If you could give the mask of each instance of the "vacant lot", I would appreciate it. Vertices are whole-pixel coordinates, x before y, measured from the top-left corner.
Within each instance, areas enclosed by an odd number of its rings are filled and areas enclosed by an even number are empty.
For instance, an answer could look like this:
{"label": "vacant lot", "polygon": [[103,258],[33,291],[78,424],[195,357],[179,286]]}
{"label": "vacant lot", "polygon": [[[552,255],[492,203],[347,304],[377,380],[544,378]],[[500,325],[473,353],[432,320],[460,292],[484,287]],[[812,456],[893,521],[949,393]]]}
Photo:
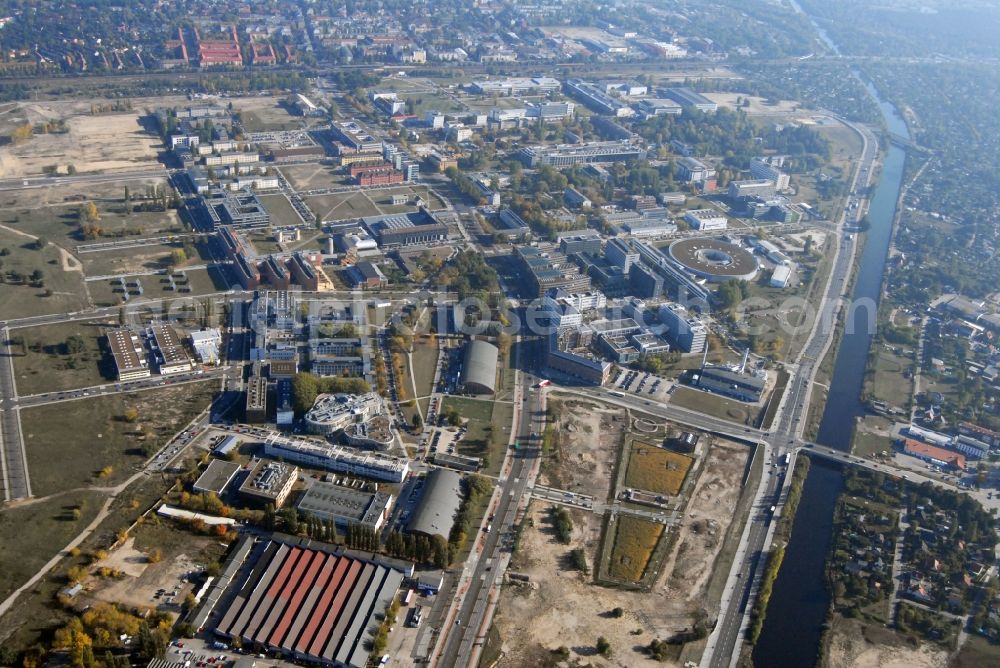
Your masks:
{"label": "vacant lot", "polygon": [[872,382],[872,389],[875,398],[884,401],[893,406],[906,409],[910,404],[912,385],[912,378],[910,373],[913,363],[910,359],[880,347],[878,351],[874,366],[874,374]]}
{"label": "vacant lot", "polygon": [[309,197],[303,198],[306,204],[321,221],[351,219],[378,215],[382,212],[365,193],[360,191],[353,191],[338,194]]}
{"label": "vacant lot", "polygon": [[43,174],[45,167],[55,167],[64,171],[70,164],[79,172],[107,172],[144,169],[162,170],[155,160],[162,144],[158,136],[145,130],[140,122],[141,112],[89,115],[89,108],[69,103],[49,102],[22,105],[29,121],[35,124],[61,119],[66,121],[67,133],[37,135],[24,143],[6,147],[0,154],[0,177],[17,177]]}
{"label": "vacant lot", "polygon": [[608,570],[612,578],[634,582],[640,582],[650,558],[664,530],[665,525],[625,514],[619,514],[616,521],[608,528],[616,532]]}
{"label": "vacant lot", "polygon": [[625,480],[626,487],[648,491],[662,495],[675,496],[679,493],[687,474],[693,462],[693,458],[679,453],[672,452],[656,446],[636,441],[632,447]]}
{"label": "vacant lot", "polygon": [[555,449],[544,462],[540,477],[544,484],[570,491],[588,494],[602,501],[608,498],[611,482],[622,445],[624,430],[629,426],[620,408],[576,399],[558,400],[550,396],[548,406],[551,413],[559,417],[553,424],[552,435]]}
{"label": "vacant lot", "polygon": [[14,330],[14,337],[23,340],[22,346],[14,346],[15,355],[13,359],[17,388],[20,396],[99,385],[114,376],[101,374],[104,357],[101,347],[104,327],[117,325],[117,319],[96,321],[71,322]]}
{"label": "vacant lot", "polygon": [[264,195],[260,197],[261,201],[264,205],[270,215],[273,226],[293,226],[303,224],[303,220],[298,214],[284,195],[278,194]]}
{"label": "vacant lot", "polygon": [[[82,274],[78,271],[65,271],[63,266],[64,252],[50,243],[38,251],[33,239],[0,227],[0,271],[4,276],[4,282],[0,284],[0,303],[4,317],[11,319],[45,314],[73,312],[81,310],[87,306],[87,297]],[[42,275],[42,285],[34,285],[24,279],[38,270]]]}
{"label": "vacant lot", "polygon": [[671,396],[670,403],[679,406],[741,424],[750,424],[757,417],[758,407],[733,400],[717,395],[685,387],[678,387]]}
{"label": "vacant lot", "polygon": [[291,115],[286,107],[282,105],[283,97],[248,97],[246,98],[233,98],[232,102],[235,111],[239,112],[242,125],[247,132],[260,132],[272,130],[289,130],[301,128],[306,124],[303,118]]}
{"label": "vacant lot", "polygon": [[97,514],[103,502],[102,493],[81,490],[58,495],[54,497],[0,510],[0,574],[0,600],[4,599],[25,582],[47,561],[68,544],[73,537],[83,530]]}
{"label": "vacant lot", "polygon": [[302,164],[300,165],[282,165],[277,168],[293,188],[298,192],[348,185],[351,181],[349,175],[342,172],[340,168],[322,164]]}
{"label": "vacant lot", "polygon": [[[114,486],[127,478],[157,449],[192,418],[209,404],[217,388],[216,381],[204,381],[142,392],[109,395],[32,407],[21,411],[22,425],[33,491],[39,496],[88,485]],[[134,422],[127,422],[126,411],[135,408],[139,415]]]}

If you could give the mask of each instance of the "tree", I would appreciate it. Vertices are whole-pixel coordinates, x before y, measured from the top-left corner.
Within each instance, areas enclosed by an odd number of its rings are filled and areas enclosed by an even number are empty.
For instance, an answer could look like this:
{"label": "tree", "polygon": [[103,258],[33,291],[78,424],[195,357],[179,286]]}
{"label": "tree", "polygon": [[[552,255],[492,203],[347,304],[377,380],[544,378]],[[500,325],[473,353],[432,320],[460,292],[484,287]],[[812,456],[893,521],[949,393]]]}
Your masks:
{"label": "tree", "polygon": [[18,144],[30,139],[33,135],[33,129],[31,123],[25,123],[15,128],[9,136],[11,143]]}
{"label": "tree", "polygon": [[414,413],[412,420],[412,425],[414,430],[419,430],[422,428],[423,422],[421,417],[419,413]]}
{"label": "tree", "polygon": [[124,414],[124,418],[126,422],[130,423],[134,423],[137,419],[139,415],[138,409],[134,407],[130,407],[125,410]]}
{"label": "tree", "polygon": [[182,248],[176,248],[171,251],[169,259],[169,264],[174,267],[181,265],[188,259],[186,251]]}
{"label": "tree", "polygon": [[609,657],[611,655],[612,651],[610,642],[604,637],[600,636],[597,640],[595,647],[598,653],[605,657]]}

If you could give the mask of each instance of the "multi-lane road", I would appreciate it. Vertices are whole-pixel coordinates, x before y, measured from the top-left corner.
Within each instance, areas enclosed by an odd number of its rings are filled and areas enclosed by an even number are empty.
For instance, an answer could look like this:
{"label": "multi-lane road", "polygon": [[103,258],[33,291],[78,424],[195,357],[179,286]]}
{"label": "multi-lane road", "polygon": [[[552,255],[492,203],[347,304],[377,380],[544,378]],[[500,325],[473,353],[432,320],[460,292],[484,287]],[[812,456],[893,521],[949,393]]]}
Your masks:
{"label": "multi-lane road", "polygon": [[[763,439],[774,447],[770,454],[771,461],[765,462],[770,472],[784,454],[802,445],[800,438],[809,408],[811,391],[816,370],[834,340],[836,311],[842,307],[857,248],[857,239],[841,235],[831,272],[808,339],[794,364],[790,365],[790,379],[780,405],[774,430]],[[754,502],[750,522],[737,551],[744,558],[734,560],[727,583],[723,606],[700,665],[712,668],[725,668],[733,665],[738,658],[743,640],[740,632],[751,604],[763,556],[769,548],[769,526],[774,516],[770,509],[773,504],[780,507],[779,490],[784,476],[768,474],[762,482]],[[850,223],[859,223],[865,209],[863,190],[870,184],[878,149],[878,143],[867,127],[851,126],[862,136],[863,150],[851,182],[852,198],[862,202],[852,209],[845,209],[837,226],[842,232],[850,217]]]}
{"label": "multi-lane road", "polygon": [[20,421],[20,408],[17,404],[17,396],[9,334],[9,330],[4,326],[0,331],[0,352],[4,359],[0,361],[0,447],[0,481],[2,485],[3,501],[31,497],[31,489]]}
{"label": "multi-lane road", "polygon": [[442,630],[442,640],[432,661],[435,665],[445,667],[472,665],[473,660],[479,653],[491,620],[493,607],[490,599],[503,574],[504,554],[509,554],[513,546],[515,527],[522,501],[529,494],[541,452],[540,435],[545,427],[545,414],[542,393],[531,389],[539,380],[526,369],[539,369],[542,365],[542,351],[538,341],[529,341],[515,346],[520,372],[520,398],[518,434],[518,445],[510,469],[500,483],[491,531],[482,538],[484,545],[479,558],[460,578],[459,588],[466,587],[464,593],[460,593],[461,601],[451,627]]}

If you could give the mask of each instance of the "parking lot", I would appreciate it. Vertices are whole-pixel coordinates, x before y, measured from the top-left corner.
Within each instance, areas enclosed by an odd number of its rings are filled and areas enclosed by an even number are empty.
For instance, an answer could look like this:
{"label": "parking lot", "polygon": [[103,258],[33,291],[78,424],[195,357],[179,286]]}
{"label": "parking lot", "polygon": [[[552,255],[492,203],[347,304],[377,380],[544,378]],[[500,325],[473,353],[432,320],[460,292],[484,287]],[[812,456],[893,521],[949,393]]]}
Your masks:
{"label": "parking lot", "polygon": [[623,370],[621,374],[611,383],[611,387],[619,391],[632,393],[643,397],[661,401],[665,401],[675,385],[673,381],[648,373],[629,370]]}

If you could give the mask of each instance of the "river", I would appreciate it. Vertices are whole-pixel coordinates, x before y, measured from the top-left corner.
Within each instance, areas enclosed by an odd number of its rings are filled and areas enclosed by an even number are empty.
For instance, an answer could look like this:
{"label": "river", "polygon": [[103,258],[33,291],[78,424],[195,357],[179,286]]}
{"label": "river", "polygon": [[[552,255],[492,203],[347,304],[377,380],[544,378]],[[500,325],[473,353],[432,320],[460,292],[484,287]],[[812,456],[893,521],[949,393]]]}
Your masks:
{"label": "river", "polygon": [[[813,459],[793,525],[792,536],[770,598],[763,629],[753,653],[753,663],[759,668],[813,668],[819,657],[820,645],[830,601],[824,574],[825,561],[831,544],[834,504],[843,487],[842,468]],[[816,440],[820,444],[846,451],[850,449],[853,425],[866,411],[861,396],[872,335],[868,330],[866,309],[851,311],[839,346],[829,393]],[[905,151],[891,145],[882,165],[879,180],[869,206],[868,218],[872,226],[867,233],[851,301],[863,300],[878,304],[899,193],[904,175]],[[878,103],[888,129],[898,135],[909,138],[907,126],[893,105],[881,99],[873,86],[866,82],[869,92]],[[833,46],[824,32],[823,39]]]}

